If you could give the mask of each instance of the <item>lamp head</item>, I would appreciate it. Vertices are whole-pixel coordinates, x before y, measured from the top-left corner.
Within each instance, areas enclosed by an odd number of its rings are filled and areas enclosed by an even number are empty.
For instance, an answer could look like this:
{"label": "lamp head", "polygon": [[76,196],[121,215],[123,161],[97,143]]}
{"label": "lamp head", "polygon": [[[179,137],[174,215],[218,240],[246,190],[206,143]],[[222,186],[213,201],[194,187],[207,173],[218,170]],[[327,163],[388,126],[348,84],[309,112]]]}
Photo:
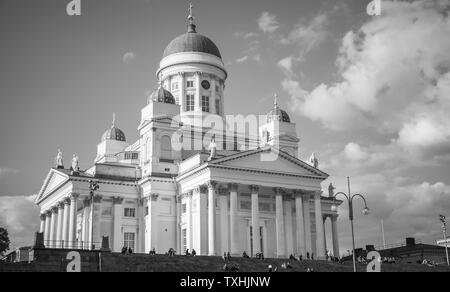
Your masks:
{"label": "lamp head", "polygon": [[368,215],[370,212],[369,208],[366,206],[362,211],[363,215]]}

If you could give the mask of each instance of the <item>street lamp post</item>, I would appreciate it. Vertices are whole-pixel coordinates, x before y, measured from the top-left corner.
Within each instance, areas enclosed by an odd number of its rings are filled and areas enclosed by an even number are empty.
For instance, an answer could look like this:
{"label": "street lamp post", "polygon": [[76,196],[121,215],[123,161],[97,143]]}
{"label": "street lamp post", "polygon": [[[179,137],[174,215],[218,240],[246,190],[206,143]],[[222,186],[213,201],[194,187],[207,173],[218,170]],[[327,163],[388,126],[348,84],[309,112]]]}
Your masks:
{"label": "street lamp post", "polygon": [[93,240],[93,233],[94,207],[94,191],[98,190],[99,188],[98,182],[95,182],[91,180],[89,182],[90,196],[91,202],[90,219],[91,217],[90,224],[91,246],[91,250],[95,249],[94,248]]}
{"label": "street lamp post", "polygon": [[[353,259],[353,264],[354,272],[356,272],[356,262],[355,247],[354,226],[353,222],[354,218],[353,209],[353,200],[355,197],[359,197],[363,200],[364,204],[363,214],[368,216],[369,212],[369,208],[367,207],[367,203],[365,198],[361,194],[357,194],[351,195],[350,186],[350,179],[351,178],[347,177],[348,183],[348,195],[343,192],[339,192],[337,193],[333,196],[333,200],[336,200],[337,195],[344,195],[348,202],[349,212],[349,217],[351,228],[352,239]],[[333,205],[331,209],[336,210],[337,209],[336,205]]]}
{"label": "street lamp post", "polygon": [[442,215],[440,215],[440,219],[443,225],[442,226],[443,233],[444,239],[445,248],[446,254],[447,265],[450,265],[448,251],[448,245],[446,233],[446,217]]}

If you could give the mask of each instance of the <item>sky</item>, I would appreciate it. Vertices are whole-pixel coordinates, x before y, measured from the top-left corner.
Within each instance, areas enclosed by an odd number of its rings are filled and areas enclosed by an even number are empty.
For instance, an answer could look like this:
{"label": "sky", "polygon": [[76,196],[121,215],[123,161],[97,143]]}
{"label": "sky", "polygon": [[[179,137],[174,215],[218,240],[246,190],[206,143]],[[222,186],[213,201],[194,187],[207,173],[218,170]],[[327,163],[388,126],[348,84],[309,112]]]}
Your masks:
{"label": "sky", "polygon": [[[399,243],[409,236],[431,243],[441,236],[438,214],[450,215],[450,53],[450,5],[448,1],[419,0],[411,1],[382,1],[381,16],[370,16],[365,12],[369,0],[317,1],[282,0],[278,1],[257,0],[235,1],[192,0],[198,32],[210,37],[218,46],[229,74],[225,94],[225,114],[264,114],[271,110],[275,91],[280,106],[286,110],[296,124],[300,141],[300,158],[305,160],[315,151],[319,159],[319,168],[330,174],[330,179],[322,185],[325,190],[332,181],[338,191],[347,192],[347,176],[351,176],[351,192],[364,194],[372,212],[367,216],[361,215],[362,203],[355,201],[355,229],[357,246],[382,244],[380,225],[383,219],[387,244]],[[0,224],[9,230],[14,247],[31,244],[39,223],[39,210],[34,204],[34,195],[38,192],[59,148],[63,150],[66,161],[75,153],[79,156],[81,168],[88,168],[93,162],[101,135],[110,125],[115,111],[117,124],[125,133],[129,141],[136,140],[141,108],[146,104],[145,93],[158,86],[155,74],[165,47],[172,39],[186,31],[187,0],[135,0],[81,0],[82,16],[66,16],[67,0],[0,0]],[[341,251],[350,250],[351,241],[347,206],[340,207],[339,228]],[[331,246],[331,235],[326,245]]]}

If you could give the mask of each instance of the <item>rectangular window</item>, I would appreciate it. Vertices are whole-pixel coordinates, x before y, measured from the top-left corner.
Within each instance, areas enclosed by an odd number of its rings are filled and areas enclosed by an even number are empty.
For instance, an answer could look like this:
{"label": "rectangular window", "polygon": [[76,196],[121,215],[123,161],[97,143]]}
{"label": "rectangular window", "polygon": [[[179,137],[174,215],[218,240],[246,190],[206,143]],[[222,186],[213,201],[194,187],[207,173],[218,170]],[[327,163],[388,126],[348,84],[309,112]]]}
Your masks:
{"label": "rectangular window", "polygon": [[130,217],[134,218],[136,214],[135,213],[136,209],[134,208],[124,208],[124,216],[126,217]]}
{"label": "rectangular window", "polygon": [[187,88],[193,88],[194,86],[194,81],[187,81]]}
{"label": "rectangular window", "polygon": [[215,106],[216,114],[220,115],[220,101],[221,100],[217,99],[215,101]]}
{"label": "rectangular window", "polygon": [[209,96],[202,96],[202,111],[205,112],[209,112],[210,107],[209,102]]}
{"label": "rectangular window", "polygon": [[144,216],[147,216],[149,212],[149,209],[147,205],[144,210]]}
{"label": "rectangular window", "polygon": [[186,95],[186,111],[194,111],[194,95]]}
{"label": "rectangular window", "polygon": [[185,214],[186,212],[186,204],[182,204],[182,214]]}
{"label": "rectangular window", "polygon": [[217,84],[215,87],[215,91],[218,92],[219,92],[219,86]]}
{"label": "rectangular window", "polygon": [[135,246],[135,233],[131,232],[124,232],[124,246],[128,248],[131,248],[134,252]]}

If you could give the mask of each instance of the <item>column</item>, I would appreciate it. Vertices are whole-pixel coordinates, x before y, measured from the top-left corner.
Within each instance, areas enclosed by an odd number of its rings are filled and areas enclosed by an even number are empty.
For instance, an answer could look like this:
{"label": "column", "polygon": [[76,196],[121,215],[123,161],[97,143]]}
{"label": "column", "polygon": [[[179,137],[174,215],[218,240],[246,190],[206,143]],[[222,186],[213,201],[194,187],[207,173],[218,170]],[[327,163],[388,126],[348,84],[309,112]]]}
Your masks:
{"label": "column", "polygon": [[230,196],[230,245],[231,253],[234,257],[235,256],[239,255],[239,241],[238,224],[239,224],[237,211],[238,209],[238,197],[237,193],[238,185],[236,184],[229,184]]}
{"label": "column", "polygon": [[147,198],[147,204],[148,212],[146,225],[147,235],[147,239],[149,250],[155,249],[157,253],[161,253],[163,251],[158,250],[159,246],[157,246],[157,238],[158,234],[157,230],[158,230],[156,215],[156,206],[159,195],[154,193],[150,194]]}
{"label": "column", "polygon": [[314,196],[315,210],[316,232],[316,245],[317,259],[324,259],[325,255],[324,253],[325,247],[324,240],[323,223],[322,211],[321,202],[321,192],[316,192]]}
{"label": "column", "polygon": [[216,78],[215,76],[211,74],[210,76],[211,78],[211,89],[210,106],[210,112],[214,114],[218,113],[217,112],[216,105],[216,89],[215,91],[216,83]]}
{"label": "column", "polygon": [[185,102],[185,88],[186,84],[185,77],[185,73],[183,72],[179,72],[181,73],[178,73],[180,78],[179,89],[179,104],[181,107],[181,112],[184,112],[186,107]]}
{"label": "column", "polygon": [[68,245],[69,237],[69,227],[70,207],[70,202],[71,202],[69,198],[67,198],[63,200],[64,205],[63,222],[62,239],[64,243],[64,247],[67,248],[69,248],[69,243]]}
{"label": "column", "polygon": [[295,197],[296,219],[296,227],[297,249],[297,253],[298,255],[302,255],[303,259],[306,255],[306,247],[305,236],[304,217],[304,213],[303,202],[302,197],[299,192],[295,192]]}
{"label": "column", "polygon": [[201,72],[196,72],[195,75],[195,99],[194,110],[197,111],[201,111]]}
{"label": "column", "polygon": [[333,256],[335,257],[339,257],[339,247],[338,234],[337,223],[338,215],[334,215],[331,217],[332,227],[332,232],[333,250]]}
{"label": "column", "polygon": [[325,257],[327,254],[327,248],[326,231],[326,227],[327,215],[323,215],[323,233],[324,243],[324,247]]}
{"label": "column", "polygon": [[92,229],[92,245],[96,248],[100,248],[102,239],[101,236],[101,206],[102,196],[100,195],[94,195],[93,202],[91,208],[93,208],[91,211],[92,217],[91,221]]}
{"label": "column", "polygon": [[207,215],[207,197],[206,192],[208,191],[206,186],[202,185],[194,189],[193,196],[193,200],[197,201],[196,210],[196,214],[193,225],[196,229],[193,230],[194,244],[193,248],[195,249],[198,255],[207,255],[208,244],[207,225],[208,216]]}
{"label": "column", "polygon": [[75,242],[76,238],[76,220],[77,204],[77,200],[79,195],[75,193],[72,193],[70,197],[70,205],[69,222],[68,241],[68,245],[70,248],[74,248],[76,246]]}
{"label": "column", "polygon": [[56,238],[57,220],[57,214],[58,208],[56,207],[52,207],[51,212],[51,218],[50,233],[49,240],[50,240],[49,244],[52,248],[56,248]]}
{"label": "column", "polygon": [[182,242],[181,231],[181,218],[182,214],[181,205],[181,197],[182,196],[178,195],[176,197],[176,247],[175,247],[178,254],[182,255],[184,251],[182,251],[182,245],[181,240]]}
{"label": "column", "polygon": [[305,236],[305,240],[306,244],[305,245],[306,249],[306,253],[309,253],[311,256],[312,250],[312,244],[311,223],[310,202],[310,196],[311,195],[307,194],[302,197],[303,201],[304,211],[304,215]]}
{"label": "column", "polygon": [[186,199],[186,219],[187,223],[186,230],[186,248],[190,250],[188,251],[191,252],[192,250],[192,239],[193,235],[192,230],[192,192],[190,191],[184,195]]}
{"label": "column", "polygon": [[249,187],[251,191],[251,211],[252,221],[253,249],[253,255],[257,255],[256,254],[261,252],[260,238],[259,225],[259,197],[258,190],[259,192],[259,187],[255,185],[252,185]]}
{"label": "column", "polygon": [[145,234],[144,224],[143,219],[144,221],[144,199],[140,197],[137,201],[137,218],[138,222],[137,241],[136,252],[143,253],[145,252],[144,234]]}
{"label": "column", "polygon": [[45,223],[46,215],[42,213],[40,215],[40,227],[39,231],[40,233],[44,233],[45,235]]}
{"label": "column", "polygon": [[216,213],[215,198],[215,192],[216,182],[212,181],[210,181],[207,186],[208,188],[208,256],[212,256],[216,255],[215,246],[215,217]]}
{"label": "column", "polygon": [[287,195],[284,199],[285,224],[286,248],[286,255],[287,257],[294,254],[293,240],[293,236],[292,215],[292,197],[291,195]]}
{"label": "column", "polygon": [[90,217],[89,219],[90,213],[90,204],[91,202],[89,198],[85,198],[83,201],[83,218],[82,229],[83,237],[82,235],[83,247],[85,249],[89,249],[91,244],[90,235],[90,227],[89,229],[90,223]]}
{"label": "column", "polygon": [[282,191],[280,188],[276,188],[275,190],[275,194],[276,216],[276,233],[277,253],[277,257],[281,258],[285,257],[286,253],[285,246],[285,235],[284,231],[283,210],[283,204]]}
{"label": "column", "polygon": [[63,248],[62,242],[63,238],[62,239],[63,231],[63,218],[64,208],[64,204],[65,203],[62,202],[58,203],[58,212],[57,231],[56,237],[58,248]]}
{"label": "column", "polygon": [[45,245],[47,248],[50,243],[49,241],[50,239],[50,234],[51,216],[51,211],[46,211],[45,214],[45,228],[44,233]]}
{"label": "column", "polygon": [[120,252],[123,246],[122,241],[122,231],[121,233],[122,224],[123,210],[122,205],[123,201],[123,197],[113,197],[113,241],[112,239],[113,247],[113,251],[116,252]]}
{"label": "column", "polygon": [[228,252],[230,252],[229,241],[229,230],[228,209],[228,198],[227,194],[226,189],[223,189],[219,191],[219,197],[220,219],[220,231],[221,237],[220,235],[221,247],[221,254]]}

